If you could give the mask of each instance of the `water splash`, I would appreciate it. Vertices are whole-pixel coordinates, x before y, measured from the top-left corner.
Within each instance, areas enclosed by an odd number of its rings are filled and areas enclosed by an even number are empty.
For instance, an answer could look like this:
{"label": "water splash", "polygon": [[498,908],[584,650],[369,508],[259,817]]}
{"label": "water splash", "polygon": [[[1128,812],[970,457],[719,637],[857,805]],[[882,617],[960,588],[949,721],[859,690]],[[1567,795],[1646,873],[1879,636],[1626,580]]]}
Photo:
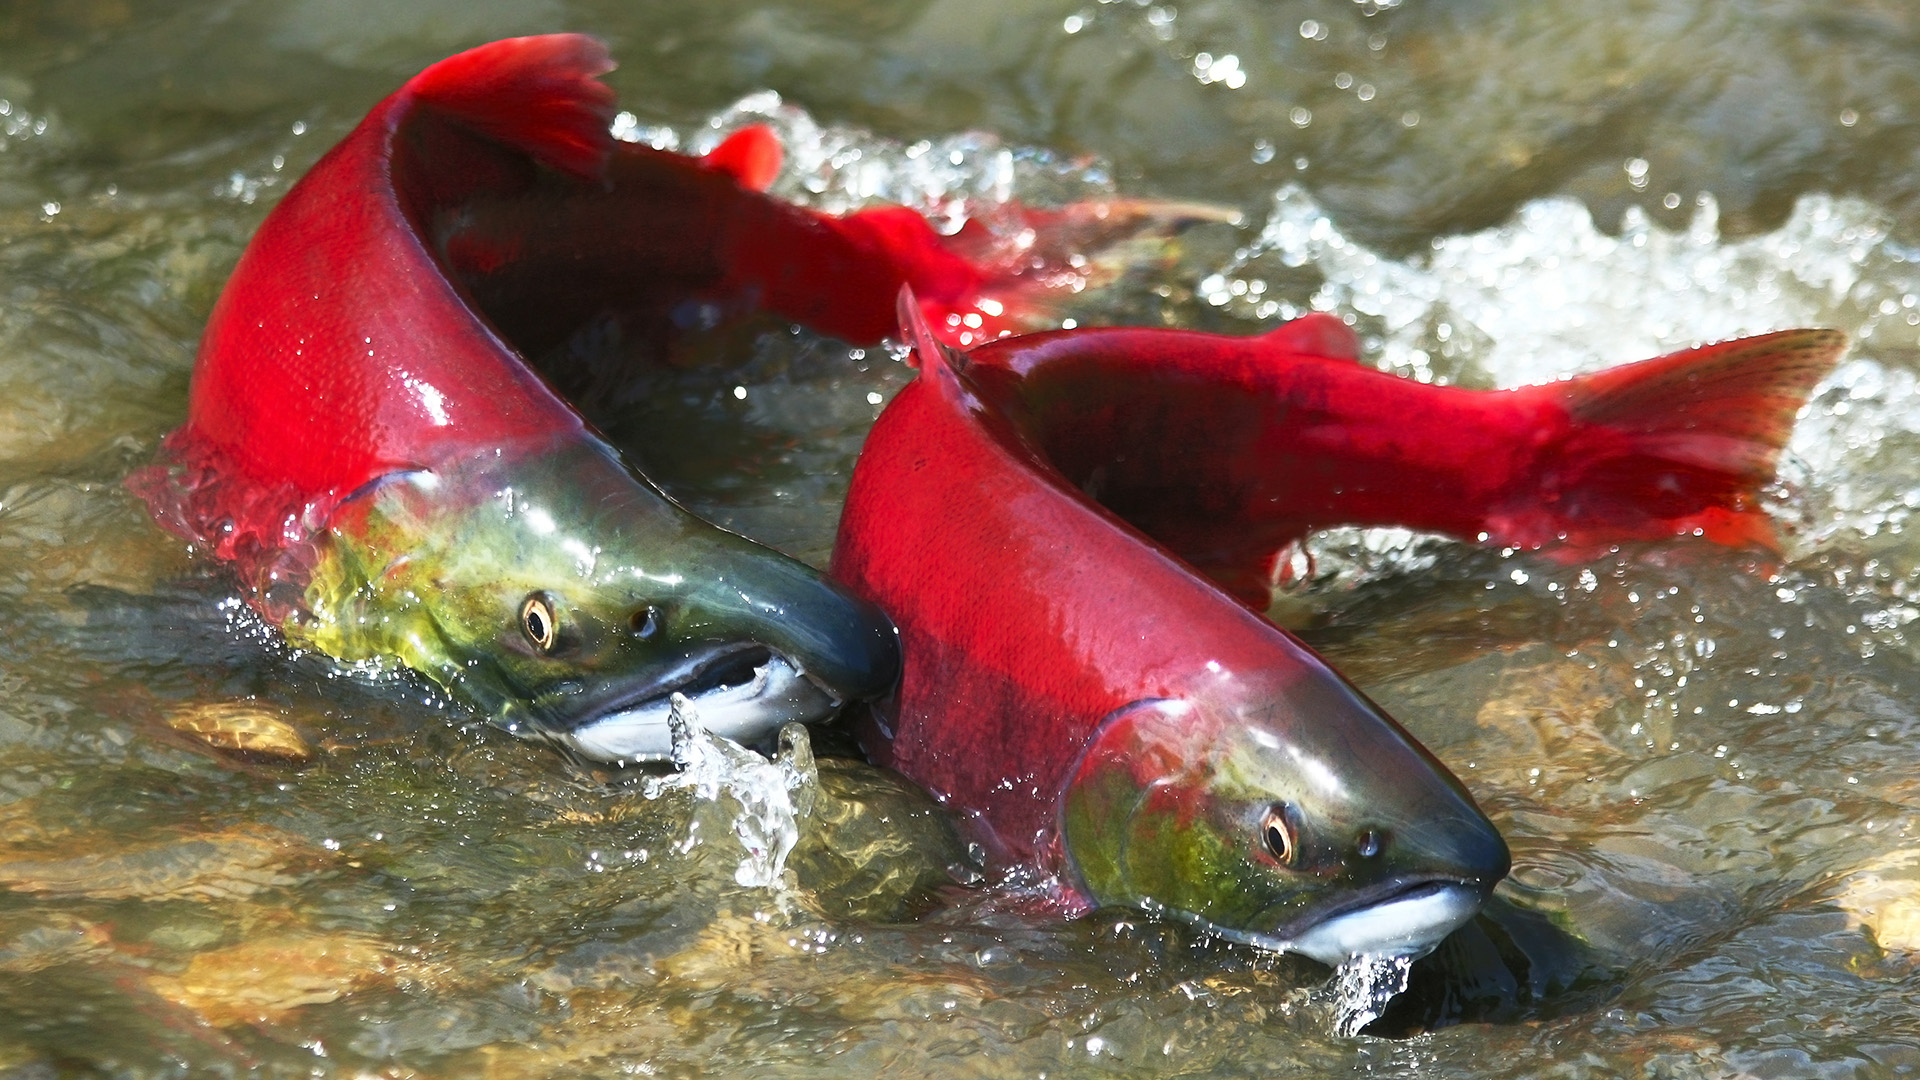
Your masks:
{"label": "water splash", "polygon": [[[1509,386],[1557,379],[1594,368],[1641,359],[1688,344],[1800,325],[1840,325],[1863,339],[1874,337],[1877,319],[1913,311],[1908,288],[1894,288],[1892,310],[1882,311],[1891,280],[1917,283],[1905,249],[1890,241],[1887,215],[1859,201],[1821,196],[1805,197],[1780,230],[1730,242],[1720,236],[1717,203],[1703,195],[1687,230],[1667,231],[1636,210],[1625,215],[1617,236],[1598,229],[1584,204],[1564,197],[1530,202],[1505,226],[1433,239],[1428,252],[1405,260],[1376,252],[1345,235],[1306,191],[1290,185],[1278,192],[1260,235],[1199,287],[1207,303],[1253,318],[1287,317],[1307,308],[1348,314],[1379,351],[1382,365],[1417,378]],[[1311,290],[1306,306],[1290,306],[1279,297]]]}
{"label": "water splash", "polygon": [[728,824],[745,854],[735,871],[735,883],[747,887],[775,888],[782,885],[786,859],[798,840],[800,820],[810,813],[818,794],[818,775],[808,735],[801,724],[787,724],[779,733],[780,753],[772,760],[706,730],[700,723],[695,705],[681,693],[671,696],[669,722],[672,739],[672,759],[678,772],[648,779],[643,792],[653,800],[672,790],[689,790],[697,799],[710,803],[732,802],[738,809]]}
{"label": "water splash", "polygon": [[[1905,462],[1920,445],[1920,252],[1896,237],[1888,213],[1858,199],[1808,195],[1775,231],[1734,239],[1721,236],[1716,202],[1702,195],[1685,230],[1664,229],[1637,210],[1626,213],[1616,235],[1598,228],[1584,204],[1563,197],[1529,203],[1506,225],[1432,240],[1427,250],[1406,258],[1376,251],[1348,235],[1304,189],[1291,185],[1278,191],[1258,235],[1197,285],[1199,300],[1243,318],[1270,321],[1314,310],[1335,312],[1353,323],[1378,366],[1424,381],[1492,387],[1548,381],[1709,341],[1793,326],[1833,326],[1854,338],[1852,354],[1816,392],[1794,433],[1780,471],[1792,496],[1782,510],[1799,525],[1788,554],[1796,558],[1837,543],[1878,551],[1896,545],[1920,499]],[[1418,571],[1445,546],[1403,530],[1344,530],[1315,535],[1309,547],[1316,563],[1296,567],[1323,588],[1334,578],[1365,579],[1385,570]],[[1893,571],[1900,578],[1920,574],[1920,562],[1902,552]]]}
{"label": "water splash", "polygon": [[1383,1014],[1388,1003],[1407,988],[1413,958],[1406,956],[1358,955],[1349,958],[1337,968],[1328,988],[1332,995],[1329,1004],[1334,1016],[1336,1032],[1343,1037],[1354,1037]]}
{"label": "water splash", "polygon": [[765,124],[779,136],[787,159],[771,191],[783,199],[837,213],[878,202],[896,203],[923,213],[941,232],[955,232],[971,217],[990,219],[1017,196],[1024,204],[1039,205],[1113,196],[1116,190],[1109,173],[1098,161],[1062,157],[1045,149],[1007,146],[990,133],[972,131],[904,144],[855,128],[821,124],[771,90],[746,96],[710,120],[705,127],[684,136],[631,123],[621,137],[705,154],[728,134],[750,124]]}

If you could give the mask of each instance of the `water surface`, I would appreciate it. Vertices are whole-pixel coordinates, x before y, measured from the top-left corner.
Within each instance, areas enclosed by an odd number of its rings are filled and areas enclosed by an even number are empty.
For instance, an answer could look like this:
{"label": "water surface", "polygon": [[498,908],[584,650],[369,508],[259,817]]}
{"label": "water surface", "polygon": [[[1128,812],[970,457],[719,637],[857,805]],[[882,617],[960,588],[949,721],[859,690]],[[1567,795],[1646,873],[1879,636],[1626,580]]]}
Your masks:
{"label": "water surface", "polygon": [[[710,3],[25,0],[0,15],[0,883],[0,1075],[1317,1076],[1904,1076],[1920,1070],[1920,858],[1918,854],[1920,548],[1906,534],[1920,495],[1919,19],[1905,3],[1620,4],[888,2]],[[543,751],[472,726],[420,685],[286,652],[243,613],[220,574],[152,526],[120,482],[180,420],[197,332],[245,238],[290,181],[401,79],[450,51],[500,35],[590,29],[614,46],[627,135],[696,148],[749,117],[771,117],[793,140],[783,194],[835,208],[892,197],[948,221],[1014,197],[1042,203],[1102,193],[1205,200],[1241,211],[1243,225],[1196,230],[1057,317],[1251,332],[1312,307],[1351,316],[1374,362],[1413,377],[1492,387],[1551,378],[1735,334],[1810,323],[1847,329],[1857,345],[1803,417],[1775,495],[1784,557],[1675,540],[1572,563],[1379,530],[1315,537],[1315,575],[1276,609],[1458,771],[1512,842],[1516,866],[1491,918],[1449,946],[1369,1035],[1337,1036],[1324,972],[1119,910],[1061,924],[1008,890],[974,887],[969,852],[925,799],[818,736],[816,769],[717,759],[705,782],[607,789]],[[892,356],[773,331],[729,344],[739,366],[680,375],[610,427],[651,440],[650,464],[695,506],[803,557],[822,561],[861,432],[909,374]],[[189,728],[209,705],[252,708],[263,731],[295,730],[312,748],[306,763],[212,751]]]}

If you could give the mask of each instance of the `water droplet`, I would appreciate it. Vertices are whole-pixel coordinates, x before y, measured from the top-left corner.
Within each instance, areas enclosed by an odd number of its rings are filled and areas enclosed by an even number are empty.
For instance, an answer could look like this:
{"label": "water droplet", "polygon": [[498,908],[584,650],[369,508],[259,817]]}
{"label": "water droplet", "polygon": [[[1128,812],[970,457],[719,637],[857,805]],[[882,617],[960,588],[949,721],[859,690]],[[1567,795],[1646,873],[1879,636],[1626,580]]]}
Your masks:
{"label": "water droplet", "polygon": [[1343,1037],[1353,1037],[1384,1012],[1387,1004],[1407,987],[1412,959],[1404,956],[1361,955],[1350,958],[1337,968],[1331,986],[1333,993],[1332,1007],[1336,1032]]}

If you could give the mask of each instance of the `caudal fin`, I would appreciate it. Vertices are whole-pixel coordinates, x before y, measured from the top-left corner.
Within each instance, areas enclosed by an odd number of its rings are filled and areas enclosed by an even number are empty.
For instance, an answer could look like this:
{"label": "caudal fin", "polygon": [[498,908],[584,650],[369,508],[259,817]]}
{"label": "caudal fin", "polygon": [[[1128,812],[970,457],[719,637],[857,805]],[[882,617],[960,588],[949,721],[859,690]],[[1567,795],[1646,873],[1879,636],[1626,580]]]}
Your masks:
{"label": "caudal fin", "polygon": [[596,78],[615,66],[603,42],[580,34],[556,34],[501,40],[463,52],[429,67],[406,86],[417,104],[427,105],[494,140],[514,148],[555,169],[590,178],[602,175],[613,141],[609,128],[614,114],[614,93]]}
{"label": "caudal fin", "polygon": [[1760,507],[1760,489],[1773,479],[1778,456],[1809,393],[1829,373],[1847,344],[1845,334],[1832,330],[1798,328],[1707,346],[1595,373],[1529,391],[1558,398],[1572,423],[1568,435],[1538,468],[1540,507],[1549,517],[1515,514],[1509,536],[1492,539],[1535,544],[1563,536],[1573,547],[1691,532],[1722,543],[1776,546],[1771,522]]}

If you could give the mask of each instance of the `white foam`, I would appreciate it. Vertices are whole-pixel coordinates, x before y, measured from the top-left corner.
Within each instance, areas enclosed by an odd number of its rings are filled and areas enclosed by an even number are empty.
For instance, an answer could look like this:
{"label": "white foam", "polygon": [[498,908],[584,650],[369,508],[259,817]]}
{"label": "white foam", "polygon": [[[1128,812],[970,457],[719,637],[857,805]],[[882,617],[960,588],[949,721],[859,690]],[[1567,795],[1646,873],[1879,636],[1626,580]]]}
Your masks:
{"label": "white foam", "polygon": [[1336,1032],[1344,1037],[1353,1037],[1384,1012],[1391,999],[1406,989],[1413,959],[1405,956],[1357,955],[1340,964],[1330,985]]}
{"label": "white foam", "polygon": [[[1920,350],[1920,253],[1893,236],[1888,215],[1860,199],[1808,196],[1776,231],[1736,239],[1721,237],[1715,202],[1702,196],[1686,229],[1664,229],[1633,210],[1615,235],[1598,229],[1584,205],[1564,197],[1530,203],[1500,227],[1437,239],[1414,257],[1393,257],[1353,240],[1302,188],[1280,190],[1256,239],[1198,286],[1202,300],[1245,317],[1273,321],[1312,309],[1340,313],[1361,332],[1369,357],[1386,369],[1424,380],[1504,387],[1546,381],[1708,342],[1800,325],[1844,329],[1855,341],[1851,355],[1816,393],[1790,441],[1781,472],[1799,493],[1795,514],[1806,521],[1800,549],[1902,527],[1920,500],[1907,471],[1872,459],[1872,450],[1920,442],[1920,384],[1913,367]],[[1335,530],[1310,544],[1324,573],[1431,557],[1432,544],[1400,531]]]}

